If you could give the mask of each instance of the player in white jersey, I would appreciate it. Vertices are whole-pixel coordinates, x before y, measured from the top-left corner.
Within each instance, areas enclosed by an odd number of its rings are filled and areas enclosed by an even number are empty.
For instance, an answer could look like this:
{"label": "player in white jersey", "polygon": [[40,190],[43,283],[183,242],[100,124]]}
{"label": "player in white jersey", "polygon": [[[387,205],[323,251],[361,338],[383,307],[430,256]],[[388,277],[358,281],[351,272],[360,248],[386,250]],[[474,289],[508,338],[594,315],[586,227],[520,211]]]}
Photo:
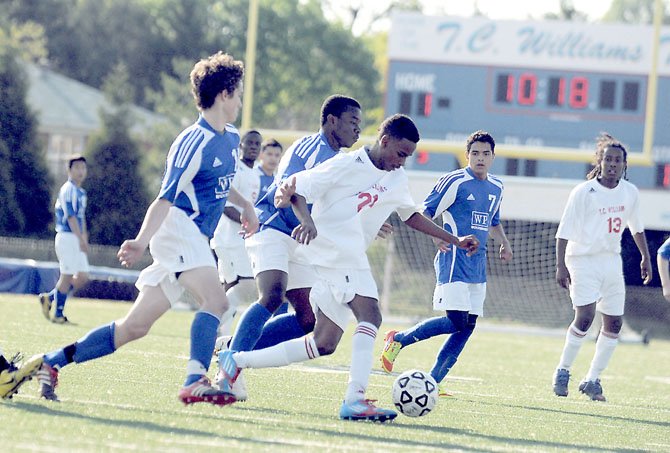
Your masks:
{"label": "player in white jersey", "polygon": [[391,330],[385,336],[385,346],[380,358],[382,368],[389,373],[393,370],[394,361],[402,348],[439,335],[450,334],[438,353],[430,374],[438,383],[440,396],[450,396],[441,383],[456,362],[475,328],[478,317],[483,316],[486,291],[487,242],[489,234],[500,243],[499,257],[504,262],[509,262],[513,257],[512,249],[500,221],[500,206],[503,196],[503,185],[501,180],[488,172],[495,158],[495,141],[489,133],[480,130],[471,134],[466,141],[467,167],[447,173],[437,183],[424,202],[423,213],[430,218],[442,217],[444,229],[456,235],[474,234],[481,244],[477,253],[470,257],[453,247],[448,253],[438,252],[435,258],[436,285],[433,297],[434,310],[445,312],[445,316],[429,318],[401,332]]}
{"label": "player in white jersey", "polygon": [[670,238],[668,238],[658,250],[657,257],[658,270],[661,280],[663,294],[666,300],[670,303]]}
{"label": "player in white jersey", "polygon": [[[58,324],[65,324],[69,322],[63,312],[66,301],[70,292],[80,288],[88,281],[89,264],[87,256],[88,250],[88,234],[85,213],[87,202],[86,192],[81,186],[87,175],[87,165],[84,156],[72,156],[68,161],[68,180],[61,188],[55,205],[56,221],[56,228],[55,246],[60,268],[60,275],[56,285],[51,292],[38,295],[44,317]],[[50,312],[53,302],[55,302],[54,315],[51,319]]]}
{"label": "player in white jersey", "polygon": [[639,213],[639,196],[637,188],[625,180],[627,161],[627,151],[621,143],[608,134],[602,134],[596,143],[595,167],[587,176],[587,181],[576,186],[571,192],[556,234],[556,256],[557,262],[556,279],[560,286],[569,290],[575,314],[574,320],[567,331],[565,344],[554,377],[554,391],[557,396],[568,396],[570,369],[598,310],[602,316],[602,326],[596,345],[596,350],[586,377],[579,385],[579,390],[595,401],[605,401],[599,377],[608,364],[618,342],[625,302],[625,290],[621,254],[621,236],[627,225],[641,254],[641,274],[644,284],[649,284],[652,276],[652,265],[643,225]]}
{"label": "player in white jersey", "polygon": [[243,64],[220,52],[196,63],[190,75],[192,90],[200,115],[197,121],[182,132],[174,141],[167,156],[166,170],[158,197],[151,203],[136,239],[124,241],[117,255],[123,266],[131,266],[140,260],[148,245],[155,262],[142,271],[136,284],[140,292],[133,306],[124,318],[96,328],[74,343],[45,355],[40,373],[41,396],[49,400],[57,400],[54,390],[58,382],[59,369],[71,363],[80,363],[112,354],[120,347],[147,334],[153,324],[188,290],[200,306],[191,326],[190,358],[186,368],[186,379],[177,397],[185,404],[204,402],[220,405],[231,404],[235,397],[212,386],[205,375],[210,364],[220,318],[228,306],[225,293],[219,282],[215,260],[208,244],[228,198],[238,206],[243,206],[242,226],[249,235],[257,230],[258,222],[252,204],[231,187],[238,158],[239,134],[231,124],[237,117],[241,105]]}
{"label": "player in white jersey", "polygon": [[[219,335],[229,335],[233,318],[241,302],[249,303],[258,297],[250,262],[244,244],[244,238],[240,235],[242,207],[234,205],[229,199],[209,245],[215,250],[218,260],[219,277],[224,286],[229,303],[229,308],[223,315],[219,329]],[[245,133],[241,139],[240,145],[241,155],[232,185],[245,199],[254,204],[258,198],[261,182],[256,163],[261,148],[262,136],[257,130],[250,130]]]}
{"label": "player in white jersey", "polygon": [[[314,266],[318,278],[310,292],[310,301],[316,314],[314,334],[287,341],[266,349],[245,352],[221,351],[218,365],[225,371],[227,381],[232,381],[242,368],[259,368],[281,366],[334,353],[353,311],[357,323],[353,339],[351,370],[345,398],[340,410],[340,419],[389,421],[397,416],[395,411],[378,408],[365,395],[372,366],[372,352],[377,330],[381,322],[377,290],[366,255],[366,250],[389,215],[395,210],[407,225],[450,244],[457,244],[473,253],[479,244],[474,236],[458,238],[439,227],[419,213],[409,193],[408,178],[402,167],[407,157],[412,156],[420,136],[412,120],[404,115],[395,115],[382,122],[376,143],[370,148],[365,147],[350,153],[339,155],[312,169],[296,173],[282,185],[275,198],[278,206],[292,203],[300,223],[291,234],[301,244],[296,252],[297,258]],[[308,202],[314,203],[311,217],[307,208]]]}

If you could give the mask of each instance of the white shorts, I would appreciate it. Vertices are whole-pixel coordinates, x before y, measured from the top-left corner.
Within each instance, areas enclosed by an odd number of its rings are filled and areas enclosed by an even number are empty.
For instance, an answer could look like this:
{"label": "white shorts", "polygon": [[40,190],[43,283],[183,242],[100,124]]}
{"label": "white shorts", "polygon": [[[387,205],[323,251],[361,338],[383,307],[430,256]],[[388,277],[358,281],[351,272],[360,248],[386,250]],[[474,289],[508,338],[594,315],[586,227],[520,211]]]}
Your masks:
{"label": "white shorts", "polygon": [[378,300],[378,291],[376,283],[369,269],[334,269],[315,266],[314,269],[317,280],[313,285],[310,294],[310,302],[315,313],[319,310],[344,331],[349,323],[353,314],[349,305],[356,295],[371,298]]}
{"label": "white shorts", "polygon": [[576,256],[566,256],[565,261],[571,278],[570,291],[570,296],[574,307],[587,305],[597,302],[597,310],[604,314],[614,316],[620,316],[624,314],[625,298],[625,284],[623,275],[621,255],[615,254],[602,254],[598,255]]}
{"label": "white shorts", "polygon": [[215,251],[218,258],[218,265],[219,277],[222,282],[229,283],[235,282],[239,278],[252,278],[253,274],[249,258],[243,242],[237,247],[216,247]]}
{"label": "white shorts", "polygon": [[453,282],[451,283],[439,284],[435,287],[433,299],[433,310],[444,311],[452,310],[457,311],[466,311],[473,315],[484,316],[483,308],[486,295],[486,283],[475,283]]}
{"label": "white shorts", "polygon": [[55,238],[55,247],[56,253],[59,263],[60,273],[67,275],[75,275],[78,273],[88,273],[90,269],[87,254],[81,251],[79,240],[75,234],[71,232],[57,232]]}
{"label": "white shorts", "polygon": [[154,261],[151,265],[141,272],[135,285],[141,292],[144,286],[159,286],[163,291],[171,304],[175,303],[183,293],[184,289],[177,281],[177,273],[201,267],[211,267],[216,268],[216,263],[210,247],[208,238],[201,233],[193,221],[180,209],[171,207],[167,216],[160,228],[150,241],[149,248]]}
{"label": "white shorts", "polygon": [[294,255],[298,243],[288,235],[272,228],[268,228],[257,233],[245,240],[245,244],[254,278],[260,273],[269,270],[279,270],[288,274],[288,281],[287,290],[299,288],[310,288],[315,280],[314,272],[311,265],[295,262]]}

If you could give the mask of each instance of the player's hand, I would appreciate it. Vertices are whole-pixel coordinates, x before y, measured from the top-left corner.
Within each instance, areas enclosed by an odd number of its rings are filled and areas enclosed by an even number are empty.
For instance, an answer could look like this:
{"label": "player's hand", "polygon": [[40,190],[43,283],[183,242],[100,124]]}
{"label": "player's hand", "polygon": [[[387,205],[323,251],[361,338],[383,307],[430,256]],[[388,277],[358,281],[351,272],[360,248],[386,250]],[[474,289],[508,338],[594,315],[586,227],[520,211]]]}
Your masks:
{"label": "player's hand", "polygon": [[123,242],[118,252],[117,251],[117,256],[122,266],[126,267],[130,267],[137,263],[142,257],[147,246],[134,239],[132,240],[127,240]]}
{"label": "player's hand", "polygon": [[450,253],[452,249],[452,244],[437,238],[433,237],[431,237],[432,240],[436,248],[440,251],[444,253]]}
{"label": "player's hand", "polygon": [[276,189],[274,200],[274,204],[276,208],[288,207],[291,203],[291,197],[295,194],[296,186],[296,178],[294,177],[289,181],[285,181]]}
{"label": "player's hand", "polygon": [[384,223],[381,227],[377,234],[376,238],[379,239],[385,239],[389,237],[393,234],[393,227],[392,225],[388,223]]}
{"label": "player's hand", "polygon": [[304,224],[302,223],[293,229],[292,236],[298,243],[308,245],[310,241],[317,237],[317,231],[315,226],[313,222],[305,222]]}
{"label": "player's hand", "polygon": [[556,272],[556,280],[559,285],[568,290],[571,283],[571,278],[567,267],[563,266],[558,266]]}
{"label": "player's hand", "polygon": [[478,239],[473,235],[466,235],[468,236],[458,237],[458,244],[457,244],[459,248],[467,250],[467,256],[472,256],[478,249],[480,244]]}
{"label": "player's hand", "polygon": [[649,260],[643,259],[640,264],[641,270],[641,277],[643,281],[643,284],[646,285],[650,283],[652,279],[652,269],[651,264]]}
{"label": "player's hand", "polygon": [[240,216],[240,223],[242,227],[242,231],[240,231],[240,235],[245,239],[251,236],[257,232],[259,228],[259,221],[255,210],[253,205],[249,204],[249,206],[245,207],[242,212]]}
{"label": "player's hand", "polygon": [[502,262],[506,263],[511,261],[513,257],[513,253],[510,245],[508,242],[507,244],[503,243],[500,247],[499,256]]}

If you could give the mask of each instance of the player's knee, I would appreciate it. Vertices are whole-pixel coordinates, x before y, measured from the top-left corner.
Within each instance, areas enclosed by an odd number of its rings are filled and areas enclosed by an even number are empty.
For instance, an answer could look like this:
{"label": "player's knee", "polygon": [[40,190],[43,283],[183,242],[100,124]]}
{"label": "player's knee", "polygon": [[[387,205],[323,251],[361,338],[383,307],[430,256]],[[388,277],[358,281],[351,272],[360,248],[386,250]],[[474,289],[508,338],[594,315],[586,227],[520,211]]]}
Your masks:
{"label": "player's knee", "polygon": [[258,303],[262,305],[270,311],[273,312],[283,303],[284,295],[285,293],[281,285],[274,285],[270,287],[262,290],[261,290],[259,294],[259,298]]}
{"label": "player's knee", "polygon": [[619,334],[622,328],[623,324],[623,317],[608,317],[605,323],[604,321],[603,329],[608,332],[614,334]]}
{"label": "player's knee", "polygon": [[136,340],[142,338],[147,335],[149,331],[151,326],[149,326],[144,323],[124,320],[116,323],[115,331],[115,335],[120,338],[124,339],[123,343]]}

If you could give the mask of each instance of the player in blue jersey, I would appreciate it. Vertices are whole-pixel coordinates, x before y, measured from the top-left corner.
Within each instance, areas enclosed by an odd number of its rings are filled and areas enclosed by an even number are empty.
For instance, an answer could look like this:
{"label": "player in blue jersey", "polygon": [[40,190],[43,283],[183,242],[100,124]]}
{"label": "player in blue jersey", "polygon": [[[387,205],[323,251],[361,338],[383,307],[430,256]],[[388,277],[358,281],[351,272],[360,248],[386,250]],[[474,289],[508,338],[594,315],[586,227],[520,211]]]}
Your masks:
{"label": "player in blue jersey", "polygon": [[667,301],[670,302],[670,238],[668,238],[659,249],[657,255],[658,271],[661,279],[663,294]]}
{"label": "player in blue jersey", "polygon": [[[60,275],[56,285],[50,293],[43,293],[39,295],[39,301],[44,315],[46,319],[58,324],[64,324],[69,322],[63,312],[68,295],[72,291],[82,287],[88,281],[89,264],[87,256],[88,248],[88,237],[85,212],[87,201],[86,192],[81,186],[87,175],[87,165],[84,156],[72,156],[68,161],[68,180],[61,188],[55,204],[56,226],[55,249],[59,261]],[[55,300],[55,309],[53,319],[51,317],[51,307]]]}
{"label": "player in blue jersey", "polygon": [[123,266],[133,266],[149,247],[154,263],[142,271],[136,284],[140,292],[133,306],[124,318],[96,328],[74,343],[45,355],[39,375],[42,396],[49,400],[58,400],[54,390],[58,382],[59,369],[73,362],[79,363],[109,355],[125,344],[145,336],[151,327],[187,289],[201,306],[192,323],[190,357],[186,369],[186,380],[177,397],[185,404],[201,402],[223,405],[235,401],[233,396],[212,386],[206,376],[211,359],[220,318],[229,305],[219,281],[215,261],[208,244],[228,198],[239,206],[243,206],[242,225],[248,235],[258,230],[258,221],[251,203],[243,198],[231,185],[236,169],[238,157],[239,133],[231,124],[237,117],[241,105],[243,64],[221,51],[196,63],[190,75],[192,90],[200,115],[197,121],[181,133],[173,143],[167,157],[166,170],[158,197],[149,206],[140,230],[135,239],[124,241],[117,255]]}
{"label": "player in blue jersey", "polygon": [[269,139],[264,141],[261,147],[260,160],[259,166],[257,167],[260,175],[260,190],[258,196],[257,202],[264,198],[274,181],[277,168],[283,152],[283,146],[275,139]]}
{"label": "player in blue jersey", "polygon": [[[424,215],[433,218],[442,215],[444,229],[457,236],[472,234],[479,239],[480,247],[476,254],[468,257],[465,251],[452,246],[448,252],[438,252],[435,258],[435,267],[437,282],[433,298],[434,310],[446,310],[446,316],[430,318],[402,332],[391,330],[386,334],[384,349],[380,358],[383,370],[392,372],[394,361],[402,348],[441,334],[451,334],[440,350],[431,371],[432,377],[440,384],[456,361],[474,330],[477,318],[483,315],[483,308],[486,292],[486,247],[488,234],[501,243],[498,257],[504,262],[510,262],[513,253],[499,218],[499,212],[503,194],[503,185],[499,178],[487,173],[495,157],[495,142],[492,136],[486,132],[479,130],[470,135],[466,142],[467,167],[448,173],[440,179],[424,202]],[[448,396],[448,392],[440,385],[440,396]]]}
{"label": "player in blue jersey", "polygon": [[[315,319],[309,301],[309,291],[313,281],[310,269],[295,262],[292,257],[298,244],[290,235],[299,222],[291,208],[275,208],[274,201],[277,185],[293,174],[314,167],[338,154],[341,148],[349,148],[358,140],[362,116],[360,104],[353,98],[341,95],[333,95],[326,99],[321,108],[321,128],[319,132],[299,139],[288,148],[280,161],[275,182],[264,198],[258,201],[256,207],[261,226],[259,232],[247,240],[246,244],[259,293],[259,300],[251,305],[240,318],[230,346],[234,351],[248,351],[253,349],[260,337],[266,323],[287,297],[296,312],[279,316],[270,322],[263,333],[272,338],[274,343],[300,337],[313,330]],[[245,399],[244,381],[239,378],[236,382],[237,389],[232,389],[240,399]],[[216,380],[221,382],[223,375],[219,372]]]}

